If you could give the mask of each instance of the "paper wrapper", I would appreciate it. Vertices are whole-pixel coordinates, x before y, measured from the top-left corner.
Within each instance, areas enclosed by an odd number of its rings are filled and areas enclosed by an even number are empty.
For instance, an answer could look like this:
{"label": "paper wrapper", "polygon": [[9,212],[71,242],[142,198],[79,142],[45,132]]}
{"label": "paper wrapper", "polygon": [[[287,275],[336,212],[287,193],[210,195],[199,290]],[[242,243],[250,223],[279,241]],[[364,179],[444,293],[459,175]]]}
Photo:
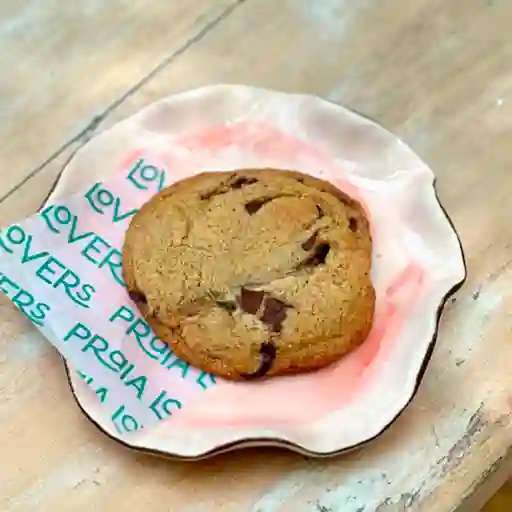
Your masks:
{"label": "paper wrapper", "polygon": [[[241,87],[222,86],[203,89],[158,102],[92,141],[71,164],[66,189],[76,191],[73,180],[83,181],[84,172],[91,174],[90,186],[68,198],[50,203],[37,215],[0,232],[0,287],[82,376],[104,408],[95,420],[116,437],[161,423],[143,446],[193,454],[239,439],[268,437],[293,442],[322,452],[355,444],[375,435],[405,406],[417,383],[417,377],[436,330],[437,311],[449,289],[465,276],[458,241],[435,197],[432,172],[400,141],[373,123],[343,109],[311,97],[288,95]],[[293,169],[327,180],[362,202],[370,219],[374,244],[372,277],[378,297],[373,330],[363,346],[332,366],[318,372],[251,383],[230,383],[201,372],[175,357],[170,348],[156,338],[129,299],[121,277],[121,246],[129,221],[139,207],[164,186],[201,172],[262,167]],[[333,432],[333,426],[352,418],[354,425],[344,432]],[[190,440],[190,448],[177,448]]]}
{"label": "paper wrapper", "polygon": [[38,214],[19,224],[10,226],[0,232],[0,247],[3,253],[0,265],[0,287],[29,320],[34,323],[74,369],[78,370],[89,384],[94,384],[98,397],[121,432],[131,432],[170,416],[194,395],[215,383],[214,377],[193,368],[177,358],[169,347],[155,336],[128,296],[122,275],[122,243],[131,218],[140,206],[166,185],[168,173],[160,166],[156,166],[138,157],[129,168],[118,172],[119,176],[107,182],[94,184],[88,190],[47,206]]}

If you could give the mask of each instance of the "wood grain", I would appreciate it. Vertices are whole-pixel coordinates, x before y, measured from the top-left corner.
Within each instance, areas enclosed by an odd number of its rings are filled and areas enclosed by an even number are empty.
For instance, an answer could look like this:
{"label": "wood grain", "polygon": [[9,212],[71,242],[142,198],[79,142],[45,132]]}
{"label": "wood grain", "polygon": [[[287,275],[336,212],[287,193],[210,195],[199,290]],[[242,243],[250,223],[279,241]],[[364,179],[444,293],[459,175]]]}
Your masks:
{"label": "wood grain", "polygon": [[129,95],[206,33],[238,4],[238,0],[208,0],[157,2],[117,0],[110,1],[64,2],[53,0],[18,2],[11,0],[2,3],[3,21],[0,27],[2,46],[0,61],[2,76],[0,83],[0,113],[4,121],[0,126],[4,164],[8,163],[10,172],[3,172],[0,184],[0,199],[7,194],[24,179],[37,172],[39,168],[75,142],[87,138],[105,116]]}
{"label": "wood grain", "polygon": [[[512,41],[509,30],[512,6],[507,0],[412,0],[363,0],[349,3],[342,0],[247,0],[239,2],[113,2],[88,14],[45,0],[46,10],[33,7],[21,26],[17,3],[12,2],[1,27],[0,77],[2,153],[5,170],[0,175],[0,193],[14,191],[0,203],[0,224],[28,215],[39,206],[65,163],[90,137],[156,99],[182,89],[217,82],[242,83],[317,94],[362,112],[401,136],[436,171],[440,197],[462,237],[470,273],[466,285],[447,306],[441,324],[438,344],[423,384],[413,404],[385,435],[359,452],[329,461],[307,460],[293,454],[264,450],[237,453],[193,465],[176,464],[130,453],[97,433],[78,412],[68,391],[59,357],[4,299],[0,303],[0,439],[3,449],[0,467],[0,508],[4,511],[118,509],[149,506],[154,510],[210,510],[383,512],[396,510],[447,511],[459,508],[472,511],[482,503],[479,489],[496,489],[512,466],[512,277],[510,140],[512,135]],[[89,33],[98,32],[98,43],[90,43]]]}

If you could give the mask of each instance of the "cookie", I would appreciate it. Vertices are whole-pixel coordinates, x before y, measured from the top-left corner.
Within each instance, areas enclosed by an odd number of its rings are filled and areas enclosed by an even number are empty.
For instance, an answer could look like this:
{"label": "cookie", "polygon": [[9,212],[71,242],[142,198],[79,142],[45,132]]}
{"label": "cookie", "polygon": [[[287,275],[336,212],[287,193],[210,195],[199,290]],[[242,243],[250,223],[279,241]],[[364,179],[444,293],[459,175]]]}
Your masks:
{"label": "cookie", "polygon": [[375,297],[370,275],[372,246],[369,224],[361,205],[329,183],[292,171],[262,169],[204,173],[172,185],[147,202],[133,218],[127,232],[123,250],[123,273],[130,296],[159,338],[168,343],[179,357],[205,371],[230,379],[252,379],[321,368],[335,361],[365,340],[372,326]]}

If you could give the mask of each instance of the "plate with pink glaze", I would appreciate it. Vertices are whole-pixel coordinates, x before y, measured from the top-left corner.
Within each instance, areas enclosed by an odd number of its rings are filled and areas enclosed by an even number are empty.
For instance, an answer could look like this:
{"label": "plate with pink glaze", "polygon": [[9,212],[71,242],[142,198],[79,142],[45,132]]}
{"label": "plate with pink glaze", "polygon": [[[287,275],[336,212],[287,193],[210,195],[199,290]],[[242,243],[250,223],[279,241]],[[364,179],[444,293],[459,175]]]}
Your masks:
{"label": "plate with pink glaze", "polygon": [[[363,202],[368,212],[374,244],[372,277],[377,297],[374,324],[368,339],[356,350],[322,371],[245,383],[217,380],[172,416],[130,436],[120,436],[91,389],[77,373],[68,369],[71,390],[84,414],[106,434],[132,448],[190,461],[246,446],[280,446],[312,456],[329,456],[351,449],[372,440],[388,428],[412,400],[420,384],[436,340],[441,311],[447,298],[464,282],[466,271],[462,249],[457,235],[436,194],[433,173],[408,146],[379,125],[343,107],[312,96],[282,93],[243,86],[215,85],[167,97],[151,105],[94,138],[80,150],[63,171],[49,199],[55,199],[83,190],[95,182],[108,179],[122,168],[144,158],[155,159],[171,173],[174,182],[200,172],[265,167],[295,170],[326,180]],[[177,166],[177,154],[187,164]]]}

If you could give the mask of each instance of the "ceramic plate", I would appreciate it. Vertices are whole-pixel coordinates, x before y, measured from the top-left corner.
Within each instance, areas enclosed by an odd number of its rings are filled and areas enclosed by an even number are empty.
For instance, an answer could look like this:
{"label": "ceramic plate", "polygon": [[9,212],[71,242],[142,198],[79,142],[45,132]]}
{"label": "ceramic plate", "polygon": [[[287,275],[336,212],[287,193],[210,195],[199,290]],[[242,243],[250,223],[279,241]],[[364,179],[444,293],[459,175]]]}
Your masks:
{"label": "ceramic plate", "polygon": [[[347,109],[312,96],[294,95],[241,86],[218,85],[203,88],[162,99],[97,136],[81,149],[62,172],[49,201],[82,190],[94,182],[110,178],[128,156],[142,153],[157,156],[180,179],[197,172],[256,167],[295,169],[325,179],[359,199],[365,205],[370,219],[374,244],[372,277],[378,297],[373,332],[360,348],[326,369],[303,375],[275,378],[256,383],[219,382],[174,416],[127,439],[120,438],[92,391],[74,371],[67,370],[72,391],[84,414],[106,434],[133,448],[190,461],[244,446],[264,445],[281,446],[313,456],[333,455],[358,446],[378,436],[397,418],[415,395],[435,343],[441,309],[447,297],[463,282],[466,272],[460,241],[436,196],[433,173],[402,141],[375,123]],[[186,169],[174,163],[170,148],[179,148],[188,159]]]}

